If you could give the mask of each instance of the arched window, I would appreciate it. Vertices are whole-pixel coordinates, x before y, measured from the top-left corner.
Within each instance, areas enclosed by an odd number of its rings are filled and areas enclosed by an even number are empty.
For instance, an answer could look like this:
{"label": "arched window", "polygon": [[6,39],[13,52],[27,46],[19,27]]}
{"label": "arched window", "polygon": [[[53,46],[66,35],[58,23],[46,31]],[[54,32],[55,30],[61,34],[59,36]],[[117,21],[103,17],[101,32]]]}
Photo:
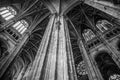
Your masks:
{"label": "arched window", "polygon": [[112,28],[113,25],[109,22],[106,20],[100,20],[98,21],[97,21],[96,25],[98,29],[102,32],[104,32],[111,28]]}
{"label": "arched window", "polygon": [[0,14],[2,17],[3,18],[7,21],[13,18],[13,16],[14,18],[17,13],[12,7],[8,6],[9,7],[4,7],[0,8]]}
{"label": "arched window", "polygon": [[83,36],[86,41],[88,41],[94,38],[95,36],[95,34],[89,29],[85,29],[83,33]]}
{"label": "arched window", "polygon": [[16,29],[20,34],[23,34],[27,29],[29,25],[25,20],[21,20],[17,22],[12,26],[12,27]]}

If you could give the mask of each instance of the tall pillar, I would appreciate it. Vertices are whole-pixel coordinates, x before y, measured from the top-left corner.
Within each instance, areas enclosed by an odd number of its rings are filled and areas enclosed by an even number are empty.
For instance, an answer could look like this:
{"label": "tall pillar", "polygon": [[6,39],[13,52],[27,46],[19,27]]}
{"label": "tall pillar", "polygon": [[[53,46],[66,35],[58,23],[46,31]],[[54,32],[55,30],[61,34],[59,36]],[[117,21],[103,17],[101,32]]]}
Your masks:
{"label": "tall pillar", "polygon": [[83,59],[85,62],[87,69],[89,80],[104,80],[100,77],[102,76],[98,76],[97,73],[94,68],[94,64],[92,62],[91,57],[90,59],[89,53],[87,53],[86,49],[82,40],[80,39],[78,42],[80,50],[82,54],[81,54],[83,58]]}
{"label": "tall pillar", "polygon": [[51,18],[46,30],[40,46],[36,57],[30,72],[28,76],[25,78],[28,80],[76,80],[75,75],[69,75],[71,74],[75,74],[75,70],[73,65],[72,67],[73,64],[71,64],[73,59],[71,60],[69,60],[70,51],[67,51],[69,47],[70,50],[71,46],[69,45],[67,45],[69,37],[68,39],[67,35],[68,36],[68,33],[66,36],[66,32],[67,34],[68,32],[65,27],[68,27],[66,26],[65,25],[65,21],[63,16],[60,17],[60,16],[53,15]]}
{"label": "tall pillar", "polygon": [[[35,27],[47,17],[49,16],[49,13],[47,14],[41,18],[40,19],[38,18],[34,18],[33,22],[31,23],[28,29],[29,30],[25,30],[27,31],[23,34],[18,43],[16,43],[14,48],[10,51],[9,50],[10,55],[8,55],[8,57],[3,61],[5,62],[0,63],[0,78],[1,78],[6,70],[9,66],[12,61],[16,58],[17,58],[17,57],[19,54],[22,47],[27,43],[28,39],[28,38],[32,32]],[[36,17],[37,17],[37,16],[36,15]]]}

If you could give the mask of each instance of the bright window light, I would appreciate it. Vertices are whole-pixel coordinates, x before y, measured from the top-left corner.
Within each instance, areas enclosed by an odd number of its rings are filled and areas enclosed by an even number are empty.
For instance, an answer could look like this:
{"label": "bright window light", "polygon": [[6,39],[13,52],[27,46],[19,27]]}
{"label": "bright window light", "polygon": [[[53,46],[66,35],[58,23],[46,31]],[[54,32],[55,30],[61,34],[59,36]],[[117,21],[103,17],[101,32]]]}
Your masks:
{"label": "bright window light", "polygon": [[24,25],[21,23],[15,28],[18,30],[20,29],[18,28],[20,28]]}
{"label": "bright window light", "polygon": [[0,13],[2,16],[7,13],[9,13],[9,10],[4,10],[0,12]]}
{"label": "bright window light", "polygon": [[13,25],[13,29],[14,28],[21,34],[22,34],[28,29],[26,28],[30,25],[24,20],[22,20],[17,22]]}
{"label": "bright window light", "polygon": [[10,15],[6,17],[5,18],[6,22],[7,21],[13,18],[14,16],[15,15]]}
{"label": "bright window light", "polygon": [[96,25],[101,32],[104,32],[111,28],[112,28],[113,25],[109,22],[106,20],[99,20],[96,24]]}
{"label": "bright window light", "polygon": [[12,7],[8,6],[9,7],[4,7],[0,8],[0,15],[7,21],[13,18],[14,18],[17,13]]}
{"label": "bright window light", "polygon": [[2,7],[1,9],[0,7],[0,11],[7,9],[5,8],[7,7]]}
{"label": "bright window light", "polygon": [[20,32],[24,29],[24,26],[23,26],[17,31]]}
{"label": "bright window light", "polygon": [[23,34],[26,30],[28,28],[25,28],[19,33]]}
{"label": "bright window light", "polygon": [[15,28],[19,25],[20,25],[21,22],[19,21],[12,26]]}
{"label": "bright window light", "polygon": [[5,17],[4,18],[10,15],[11,15],[11,13],[7,13],[5,14],[1,17]]}

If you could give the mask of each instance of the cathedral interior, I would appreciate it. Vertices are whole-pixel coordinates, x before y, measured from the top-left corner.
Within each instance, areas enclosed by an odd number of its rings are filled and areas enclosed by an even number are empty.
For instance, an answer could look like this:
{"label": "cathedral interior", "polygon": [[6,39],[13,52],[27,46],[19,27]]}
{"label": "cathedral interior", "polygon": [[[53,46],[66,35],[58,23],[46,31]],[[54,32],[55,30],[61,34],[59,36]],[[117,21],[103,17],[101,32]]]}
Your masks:
{"label": "cathedral interior", "polygon": [[120,0],[0,0],[0,80],[120,80]]}

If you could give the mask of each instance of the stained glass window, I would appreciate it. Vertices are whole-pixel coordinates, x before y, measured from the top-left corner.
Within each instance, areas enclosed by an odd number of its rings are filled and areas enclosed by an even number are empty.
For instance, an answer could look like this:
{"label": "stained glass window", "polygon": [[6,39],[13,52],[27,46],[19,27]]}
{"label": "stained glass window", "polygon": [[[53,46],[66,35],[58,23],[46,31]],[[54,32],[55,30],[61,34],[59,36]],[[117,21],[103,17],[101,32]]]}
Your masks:
{"label": "stained glass window", "polygon": [[99,20],[96,24],[97,28],[102,32],[104,32],[109,29],[112,28],[113,25],[109,22],[106,20]]}
{"label": "stained glass window", "polygon": [[88,41],[94,38],[95,36],[95,34],[89,29],[85,29],[87,30],[84,30],[83,36],[86,41]]}
{"label": "stained glass window", "polygon": [[21,34],[22,34],[28,29],[26,28],[30,25],[24,20],[21,20],[17,22],[13,25],[13,29],[14,28]]}
{"label": "stained glass window", "polygon": [[4,7],[0,8],[0,13],[1,17],[5,19],[7,21],[13,18],[13,16],[14,18],[17,13],[12,7],[8,6],[9,7]]}

